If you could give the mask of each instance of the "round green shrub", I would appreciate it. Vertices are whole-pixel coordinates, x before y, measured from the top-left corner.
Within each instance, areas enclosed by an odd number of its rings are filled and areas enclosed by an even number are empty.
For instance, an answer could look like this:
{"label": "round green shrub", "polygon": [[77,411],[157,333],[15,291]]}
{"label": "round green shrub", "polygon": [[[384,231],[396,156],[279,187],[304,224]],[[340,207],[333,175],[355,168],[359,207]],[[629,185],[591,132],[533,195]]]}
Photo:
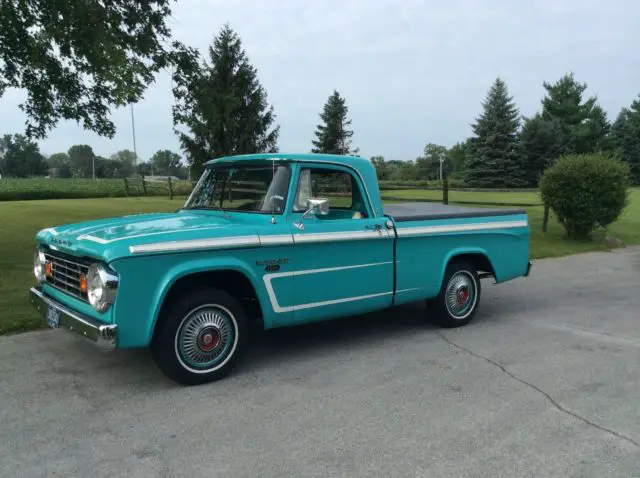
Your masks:
{"label": "round green shrub", "polygon": [[570,155],[562,157],[552,166],[545,171],[540,182],[540,189],[543,202],[552,210],[565,229],[568,237],[572,239],[584,239],[589,238],[593,230],[598,227],[605,228],[617,219],[627,204],[630,171],[627,164],[605,154],[588,154],[584,155]]}

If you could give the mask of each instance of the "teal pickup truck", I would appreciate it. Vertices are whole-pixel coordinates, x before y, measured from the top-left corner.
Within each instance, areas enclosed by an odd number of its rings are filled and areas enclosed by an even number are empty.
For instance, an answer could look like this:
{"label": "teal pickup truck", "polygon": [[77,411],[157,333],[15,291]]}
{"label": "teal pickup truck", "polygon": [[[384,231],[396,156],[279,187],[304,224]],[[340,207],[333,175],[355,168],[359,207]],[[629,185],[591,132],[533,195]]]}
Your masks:
{"label": "teal pickup truck", "polygon": [[448,328],[468,324],[480,304],[481,278],[493,278],[496,284],[530,274],[528,215],[522,210],[469,208],[423,203],[383,205],[374,167],[370,161],[359,157],[307,154],[257,154],[218,158],[207,163],[205,170],[184,206],[176,212],[133,215],[47,228],[37,233],[33,267],[38,284],[30,290],[30,301],[50,327],[66,329],[110,349],[148,347],[160,371],[181,384],[199,384],[226,376],[247,347],[247,336],[251,325],[271,329],[375,311],[410,302],[426,300],[429,318]]}

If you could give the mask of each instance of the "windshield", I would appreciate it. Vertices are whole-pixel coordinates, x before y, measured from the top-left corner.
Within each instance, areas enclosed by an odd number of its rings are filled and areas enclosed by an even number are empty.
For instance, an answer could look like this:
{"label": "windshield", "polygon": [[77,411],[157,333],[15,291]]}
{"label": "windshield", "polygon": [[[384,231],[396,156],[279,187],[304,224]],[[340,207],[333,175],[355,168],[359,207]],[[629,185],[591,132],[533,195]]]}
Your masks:
{"label": "windshield", "polygon": [[277,214],[282,214],[285,206],[291,173],[289,167],[282,165],[274,165],[270,163],[262,165],[238,165],[209,168],[205,170],[185,205],[185,209],[215,209],[229,211]]}

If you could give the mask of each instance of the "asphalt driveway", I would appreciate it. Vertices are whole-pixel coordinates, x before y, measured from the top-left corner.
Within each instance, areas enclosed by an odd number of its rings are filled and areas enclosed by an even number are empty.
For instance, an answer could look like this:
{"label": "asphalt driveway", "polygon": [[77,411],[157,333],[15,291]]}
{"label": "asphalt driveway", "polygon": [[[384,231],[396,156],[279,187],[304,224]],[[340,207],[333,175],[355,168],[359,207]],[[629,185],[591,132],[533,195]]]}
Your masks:
{"label": "asphalt driveway", "polygon": [[424,308],[419,304],[383,313],[301,328],[267,333],[258,338],[242,369],[222,382],[184,389],[161,377],[145,351],[103,353],[61,331],[45,331],[0,338],[0,477],[80,476],[165,477],[175,476],[278,477],[380,476],[389,477],[567,477],[640,476],[640,248],[535,262],[531,277],[496,286],[485,280],[482,307],[475,321],[463,329],[442,330],[423,323]]}

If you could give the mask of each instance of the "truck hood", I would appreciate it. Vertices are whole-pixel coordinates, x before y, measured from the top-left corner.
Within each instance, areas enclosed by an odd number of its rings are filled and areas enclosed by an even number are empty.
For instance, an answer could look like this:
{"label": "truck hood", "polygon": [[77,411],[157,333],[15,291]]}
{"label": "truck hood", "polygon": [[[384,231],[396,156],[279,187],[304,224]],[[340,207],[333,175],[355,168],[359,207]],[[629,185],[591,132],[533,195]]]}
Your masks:
{"label": "truck hood", "polygon": [[259,239],[255,227],[249,225],[244,221],[202,211],[198,212],[181,211],[176,213],[151,213],[88,221],[43,229],[36,236],[36,240],[62,252],[92,257],[110,262],[124,257],[163,252],[182,252],[208,248],[221,248],[242,245],[249,247],[254,243],[259,246]]}

